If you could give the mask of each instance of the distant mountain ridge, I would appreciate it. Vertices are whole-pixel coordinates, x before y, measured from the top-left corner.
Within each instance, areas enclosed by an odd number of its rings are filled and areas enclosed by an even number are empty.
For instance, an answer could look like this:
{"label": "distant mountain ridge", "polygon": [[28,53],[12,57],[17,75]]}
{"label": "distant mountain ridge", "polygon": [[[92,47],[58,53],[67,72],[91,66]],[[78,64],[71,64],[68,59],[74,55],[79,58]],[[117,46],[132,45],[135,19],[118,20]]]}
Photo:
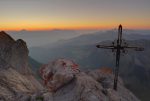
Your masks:
{"label": "distant mountain ridge", "polygon": [[[82,35],[68,40],[64,41],[64,43],[63,42],[59,42],[63,44],[65,43],[68,43],[70,45],[80,45],[78,44],[83,45],[87,45],[100,42],[101,41],[112,40],[117,39],[117,32],[118,34],[117,30],[110,30],[106,31],[102,31],[86,35]],[[124,31],[123,32],[123,38],[128,40],[132,40],[145,39],[149,40],[150,38],[150,34],[146,33],[144,34],[145,33],[140,34],[142,33],[137,33],[137,31],[131,30],[126,30]],[[150,31],[148,32],[150,33]]]}
{"label": "distant mountain ridge", "polygon": [[28,45],[28,47],[39,46],[44,45],[48,43],[53,43],[59,40],[62,40],[72,38],[80,35],[75,31],[73,30],[55,30],[45,31],[47,30],[43,31],[32,31],[22,30],[20,31],[7,31],[7,33],[11,35],[14,39],[22,39],[26,41]]}
{"label": "distant mountain ridge", "polygon": [[[49,44],[37,47],[33,47],[29,48],[30,52],[31,53],[29,53],[31,57],[35,58],[37,61],[42,62],[48,62],[47,59],[48,61],[48,56],[45,56],[44,54],[40,56],[41,51],[44,51],[45,54],[47,54],[50,52],[47,50],[55,50],[53,49],[61,47],[63,49],[62,47],[74,47],[83,46],[83,47],[91,45],[91,46],[103,41],[110,41],[108,40],[115,41],[113,40],[117,38],[117,30],[110,30],[106,31],[102,31],[91,34],[83,35],[73,38],[67,40],[59,41],[52,44]],[[148,32],[150,33],[150,31],[149,31],[144,34],[145,33],[141,34],[136,32],[137,31],[131,30],[125,30],[125,32],[123,32],[123,38],[128,40],[140,40],[144,39],[146,40],[150,40],[150,34],[147,34]],[[44,61],[42,61],[43,58],[41,57],[45,57]]]}

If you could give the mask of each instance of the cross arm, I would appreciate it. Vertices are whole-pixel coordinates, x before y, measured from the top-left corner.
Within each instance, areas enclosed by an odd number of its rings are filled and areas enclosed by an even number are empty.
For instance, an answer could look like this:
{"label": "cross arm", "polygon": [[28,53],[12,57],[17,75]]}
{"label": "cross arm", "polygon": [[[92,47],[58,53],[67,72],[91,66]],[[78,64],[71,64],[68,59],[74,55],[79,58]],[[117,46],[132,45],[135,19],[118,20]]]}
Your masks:
{"label": "cross arm", "polygon": [[107,45],[109,46],[105,45],[96,45],[97,48],[101,48],[108,49],[114,49],[114,46],[112,45]]}
{"label": "cross arm", "polygon": [[134,49],[136,51],[144,51],[144,48],[142,47],[137,47],[131,46],[127,46],[123,48],[130,49]]}

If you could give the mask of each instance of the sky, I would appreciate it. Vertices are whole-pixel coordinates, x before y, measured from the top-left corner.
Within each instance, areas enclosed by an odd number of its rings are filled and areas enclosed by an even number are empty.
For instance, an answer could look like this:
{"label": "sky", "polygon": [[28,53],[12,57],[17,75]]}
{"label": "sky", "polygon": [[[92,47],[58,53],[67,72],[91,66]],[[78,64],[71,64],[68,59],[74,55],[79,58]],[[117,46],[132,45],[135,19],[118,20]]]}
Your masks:
{"label": "sky", "polygon": [[150,0],[0,0],[0,30],[20,30],[24,29],[29,30],[40,30],[61,29],[108,29],[115,28],[120,24],[122,24],[125,28],[136,29],[150,29]]}

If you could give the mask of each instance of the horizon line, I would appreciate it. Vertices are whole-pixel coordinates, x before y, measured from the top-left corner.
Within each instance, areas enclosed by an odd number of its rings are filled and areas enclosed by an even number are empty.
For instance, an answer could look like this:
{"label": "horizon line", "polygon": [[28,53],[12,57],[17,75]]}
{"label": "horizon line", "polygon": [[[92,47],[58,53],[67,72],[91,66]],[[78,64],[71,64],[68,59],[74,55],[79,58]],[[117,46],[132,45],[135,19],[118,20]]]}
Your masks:
{"label": "horizon line", "polygon": [[[56,28],[54,29],[17,29],[19,30],[12,29],[8,30],[10,29],[0,29],[0,31],[48,31],[61,30],[65,30],[70,31],[68,30],[72,31],[71,30],[77,31],[75,30],[82,30],[80,31],[85,30],[109,30],[118,29],[116,28],[110,28],[104,29],[98,28],[100,29],[96,28],[86,29],[87,28],[81,29],[60,29],[62,28],[58,29],[60,28]],[[150,30],[150,28],[139,28],[141,29],[137,28],[125,28],[122,30]]]}

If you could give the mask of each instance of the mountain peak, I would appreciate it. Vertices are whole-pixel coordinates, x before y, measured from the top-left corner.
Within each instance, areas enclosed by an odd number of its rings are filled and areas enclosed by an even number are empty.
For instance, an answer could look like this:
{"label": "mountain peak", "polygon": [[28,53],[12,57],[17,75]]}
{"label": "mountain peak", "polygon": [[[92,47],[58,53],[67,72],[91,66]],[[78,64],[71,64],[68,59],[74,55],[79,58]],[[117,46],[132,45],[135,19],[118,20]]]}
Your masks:
{"label": "mountain peak", "polygon": [[14,42],[15,40],[5,32],[3,31],[1,31],[0,34],[0,40],[5,41],[10,41]]}

